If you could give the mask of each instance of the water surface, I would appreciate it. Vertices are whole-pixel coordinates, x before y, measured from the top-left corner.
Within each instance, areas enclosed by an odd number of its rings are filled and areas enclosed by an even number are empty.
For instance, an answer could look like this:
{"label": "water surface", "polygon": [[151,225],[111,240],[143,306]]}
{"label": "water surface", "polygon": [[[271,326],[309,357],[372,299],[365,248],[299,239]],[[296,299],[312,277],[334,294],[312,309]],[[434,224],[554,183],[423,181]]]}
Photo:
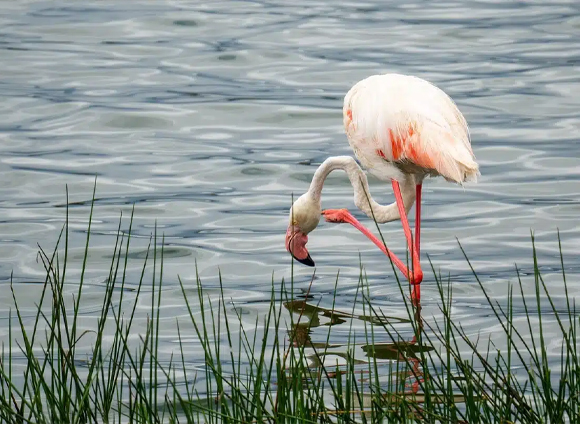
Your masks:
{"label": "water surface", "polygon": [[[137,284],[138,271],[154,228],[165,237],[163,350],[168,356],[175,344],[174,318],[185,314],[176,275],[192,288],[197,271],[209,289],[217,287],[220,269],[227,297],[243,310],[248,324],[267,310],[273,272],[275,287],[290,276],[290,260],[283,245],[291,196],[304,193],[317,166],[328,156],[351,154],[342,127],[342,97],[355,82],[371,74],[389,72],[413,74],[434,82],[454,98],[470,124],[473,148],[483,173],[478,184],[461,187],[433,179],[424,186],[422,253],[454,284],[454,314],[472,334],[494,332],[490,313],[458,245],[457,236],[491,295],[505,299],[508,281],[516,281],[515,263],[524,276],[532,272],[530,232],[533,228],[542,269],[558,306],[564,307],[556,230],[560,231],[572,293],[580,290],[580,170],[578,129],[580,125],[580,2],[541,2],[452,1],[442,2],[245,1],[180,2],[147,0],[143,2],[25,1],[0,3],[0,254],[0,278],[6,291],[12,273],[21,304],[33,306],[45,273],[37,259],[37,243],[51,250],[65,221],[66,185],[70,196],[70,292],[76,291],[95,177],[97,185],[84,313],[87,327],[93,326],[109,267],[120,212],[127,216],[135,204],[130,287]],[[323,308],[331,308],[337,270],[341,270],[335,307],[351,312],[359,276],[359,252],[366,271],[374,304],[395,316],[406,316],[392,269],[380,252],[352,227],[323,223],[310,237],[309,247],[318,266],[310,294]],[[338,172],[329,179],[323,194],[324,208],[353,207],[351,184]],[[424,317],[438,313],[435,280],[428,271],[422,289]],[[404,253],[404,238],[398,221],[381,226],[391,249]],[[383,203],[394,201],[389,184],[371,179],[372,196]],[[294,281],[296,292],[306,292],[313,270],[296,265]],[[336,325],[331,336],[334,343],[344,342],[349,330]],[[190,349],[192,364],[204,360],[194,342]],[[0,301],[0,317],[6,318],[11,302],[7,297]],[[313,329],[312,340],[326,340],[326,330]],[[141,302],[144,311],[149,307],[147,291]]]}

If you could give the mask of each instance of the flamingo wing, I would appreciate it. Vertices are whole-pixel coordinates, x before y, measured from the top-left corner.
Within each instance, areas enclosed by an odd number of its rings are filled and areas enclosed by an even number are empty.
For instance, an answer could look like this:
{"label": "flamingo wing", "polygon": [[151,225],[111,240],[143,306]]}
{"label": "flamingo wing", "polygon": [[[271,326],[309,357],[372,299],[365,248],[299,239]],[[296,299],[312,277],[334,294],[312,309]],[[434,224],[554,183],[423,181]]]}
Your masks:
{"label": "flamingo wing", "polygon": [[460,183],[469,179],[475,179],[478,173],[478,167],[471,148],[468,126],[463,116],[451,98],[437,87],[420,78],[396,74],[386,74],[373,76],[359,82],[346,94],[343,111],[345,127],[350,144],[362,163],[372,168],[382,161],[392,162],[402,167],[410,165],[411,169],[420,168],[423,172],[439,174],[452,181]]}

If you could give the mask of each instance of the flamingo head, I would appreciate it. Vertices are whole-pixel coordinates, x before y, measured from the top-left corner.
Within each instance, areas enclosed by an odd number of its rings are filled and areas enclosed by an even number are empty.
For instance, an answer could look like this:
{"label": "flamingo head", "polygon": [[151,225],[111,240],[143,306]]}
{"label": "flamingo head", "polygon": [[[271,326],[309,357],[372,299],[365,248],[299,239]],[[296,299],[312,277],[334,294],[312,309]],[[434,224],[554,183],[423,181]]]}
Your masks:
{"label": "flamingo head", "polygon": [[298,261],[309,266],[314,266],[314,262],[311,257],[306,247],[308,240],[308,234],[316,228],[319,222],[321,215],[321,208],[320,201],[315,199],[307,192],[296,200],[290,210],[289,221],[289,225],[286,234],[286,248],[291,255]]}

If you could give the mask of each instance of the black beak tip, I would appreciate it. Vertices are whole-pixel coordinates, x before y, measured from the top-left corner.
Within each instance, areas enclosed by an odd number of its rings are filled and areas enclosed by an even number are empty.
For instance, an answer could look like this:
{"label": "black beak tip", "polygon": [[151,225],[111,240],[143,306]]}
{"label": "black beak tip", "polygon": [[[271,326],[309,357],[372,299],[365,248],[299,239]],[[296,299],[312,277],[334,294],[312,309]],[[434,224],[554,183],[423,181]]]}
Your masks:
{"label": "black beak tip", "polygon": [[303,259],[299,259],[295,257],[293,258],[295,259],[299,262],[303,264],[314,268],[315,264],[310,255],[309,253],[307,257]]}

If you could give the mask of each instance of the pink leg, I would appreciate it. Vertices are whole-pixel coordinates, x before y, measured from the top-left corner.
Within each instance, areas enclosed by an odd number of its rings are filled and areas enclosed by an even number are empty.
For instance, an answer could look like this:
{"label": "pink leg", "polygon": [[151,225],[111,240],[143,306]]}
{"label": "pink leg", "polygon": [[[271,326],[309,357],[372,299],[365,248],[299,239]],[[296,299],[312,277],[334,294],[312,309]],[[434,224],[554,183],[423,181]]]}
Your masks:
{"label": "pink leg", "polygon": [[421,217],[421,204],[422,184],[416,184],[416,207],[415,230],[415,250],[420,258],[420,239]]}
{"label": "pink leg", "polygon": [[[413,238],[404,206],[399,183],[393,179],[392,184],[394,190],[396,201],[406,238],[409,250],[412,257],[413,270],[411,272],[408,268],[396,255],[387,249],[383,242],[376,237],[353,216],[348,210],[344,209],[332,210],[333,209],[325,210],[322,213],[328,222],[347,223],[352,225],[360,231],[388,256],[404,275],[413,287],[411,294],[411,298],[414,304],[418,305],[420,301],[420,284],[423,278],[419,257],[419,237],[414,245]],[[420,214],[420,185],[417,185],[417,193],[419,194],[418,213],[418,217]],[[420,230],[420,222],[416,228]]]}
{"label": "pink leg", "polygon": [[[415,208],[416,206],[415,229],[415,243],[414,247],[419,263],[420,259],[420,241],[421,219],[421,204],[422,184],[416,184],[416,201]],[[420,301],[420,284],[418,284],[414,286],[413,285],[412,298],[417,301]],[[416,265],[413,265],[414,270]]]}
{"label": "pink leg", "polygon": [[[415,285],[419,285],[423,279],[423,275],[420,264],[419,255],[413,243],[413,238],[404,206],[399,184],[396,180],[392,180],[392,184],[401,220],[407,241],[408,247],[412,258],[413,270],[413,278],[409,280],[410,284]],[[420,300],[420,294],[414,287],[412,294],[415,300]]]}
{"label": "pink leg", "polygon": [[368,238],[386,255],[392,260],[395,265],[404,275],[409,281],[412,277],[408,269],[405,265],[395,254],[388,250],[382,241],[380,240],[365,227],[346,209],[329,209],[322,212],[328,222],[344,223],[348,223],[350,224],[361,232]]}

